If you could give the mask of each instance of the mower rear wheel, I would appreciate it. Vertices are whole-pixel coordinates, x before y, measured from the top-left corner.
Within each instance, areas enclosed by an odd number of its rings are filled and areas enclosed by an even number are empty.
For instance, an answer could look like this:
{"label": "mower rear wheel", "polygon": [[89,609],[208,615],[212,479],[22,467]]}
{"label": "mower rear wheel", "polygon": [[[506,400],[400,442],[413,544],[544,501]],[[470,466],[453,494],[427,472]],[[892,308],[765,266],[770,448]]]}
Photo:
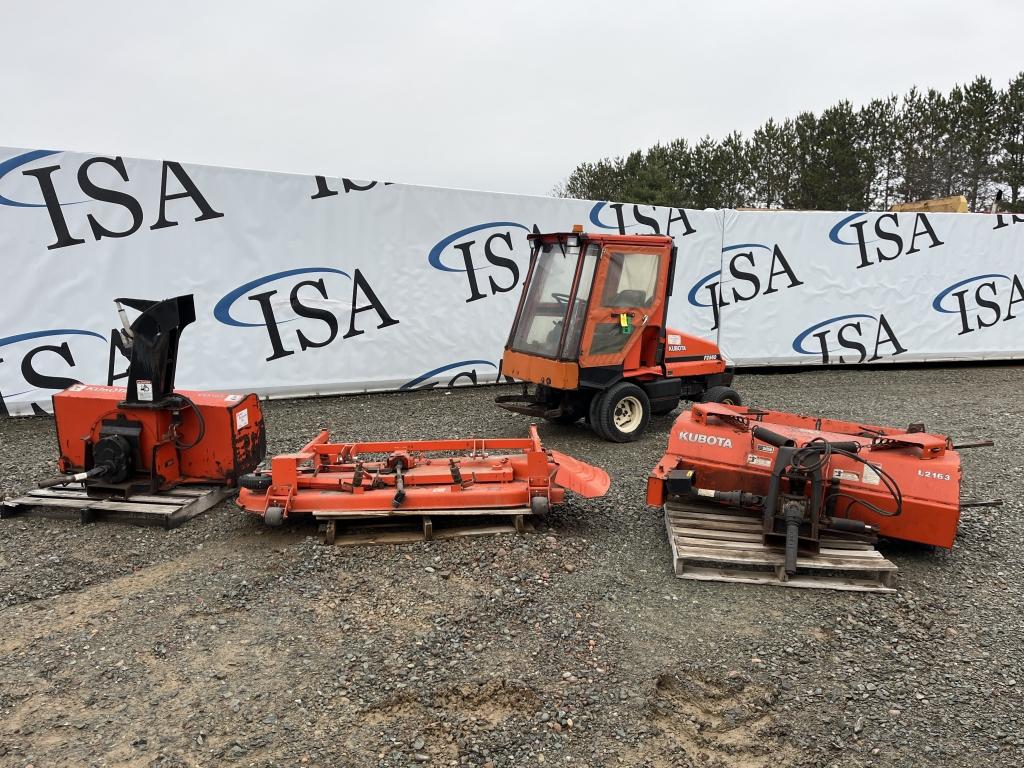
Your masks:
{"label": "mower rear wheel", "polygon": [[740,396],[734,389],[724,386],[714,386],[705,391],[700,402],[711,402],[729,405],[742,405],[742,400]]}
{"label": "mower rear wheel", "polygon": [[635,441],[648,425],[651,414],[651,408],[648,396],[640,387],[629,382],[619,382],[596,399],[591,411],[591,424],[598,434],[608,440],[621,443]]}

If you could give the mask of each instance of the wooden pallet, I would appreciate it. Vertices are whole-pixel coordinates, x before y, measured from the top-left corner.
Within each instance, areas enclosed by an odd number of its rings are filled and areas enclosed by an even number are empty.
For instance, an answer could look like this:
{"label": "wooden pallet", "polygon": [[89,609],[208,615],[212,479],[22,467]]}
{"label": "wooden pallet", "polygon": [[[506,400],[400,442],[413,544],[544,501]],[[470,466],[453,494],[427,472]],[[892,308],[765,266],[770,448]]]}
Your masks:
{"label": "wooden pallet", "polygon": [[[532,532],[534,527],[526,520],[531,511],[526,507],[511,509],[468,509],[434,510],[429,515],[416,511],[397,510],[393,512],[369,513],[355,517],[349,512],[330,513],[326,512],[315,514],[316,520],[324,525],[324,544],[355,545],[397,544],[499,534]],[[495,518],[507,518],[508,523],[495,523]]]}
{"label": "wooden pallet", "polygon": [[232,494],[235,489],[219,486],[184,486],[155,494],[133,494],[127,499],[120,497],[95,498],[88,496],[83,486],[76,482],[60,488],[30,490],[25,495],[0,502],[0,519],[21,515],[59,519],[77,519],[83,524],[103,520],[126,522],[142,525],[159,525],[167,529],[172,529],[204,512]]}
{"label": "wooden pallet", "polygon": [[823,536],[819,554],[801,553],[797,561],[797,574],[789,576],[785,573],[783,548],[763,544],[761,517],[759,513],[707,504],[672,501],[665,505],[665,523],[672,550],[675,576],[686,579],[763,584],[789,587],[882,592],[895,592],[896,565],[882,556],[869,542]]}

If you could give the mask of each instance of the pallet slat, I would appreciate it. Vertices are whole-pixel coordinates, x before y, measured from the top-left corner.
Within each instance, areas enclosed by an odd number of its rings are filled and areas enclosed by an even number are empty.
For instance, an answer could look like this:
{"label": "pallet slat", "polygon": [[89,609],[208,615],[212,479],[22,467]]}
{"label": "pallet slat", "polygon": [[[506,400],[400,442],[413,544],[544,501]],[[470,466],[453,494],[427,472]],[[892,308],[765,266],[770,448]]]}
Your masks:
{"label": "pallet slat", "polygon": [[865,541],[830,536],[821,540],[819,554],[801,553],[797,559],[797,574],[787,575],[784,571],[785,556],[783,548],[764,544],[759,513],[701,504],[670,503],[664,506],[665,523],[672,551],[674,572],[680,578],[686,579],[810,588],[881,592],[894,592],[893,581],[898,568]]}
{"label": "pallet slat", "polygon": [[761,527],[760,523],[748,521],[744,522],[718,521],[711,519],[699,519],[676,516],[669,517],[673,523],[683,527],[699,529],[709,529],[719,531],[734,531],[742,533],[750,533],[748,532],[760,533]]}
{"label": "pallet slat", "polygon": [[763,544],[760,540],[754,541],[743,541],[723,539],[698,538],[676,535],[675,538],[679,546],[692,547],[709,547],[729,549],[736,549],[754,551],[761,551],[763,548]]}
{"label": "pallet slat", "polygon": [[[705,548],[677,547],[676,557],[683,560],[757,564],[769,566],[782,566],[785,561],[784,553],[780,550],[769,550],[753,551],[715,548],[712,552]],[[815,555],[797,557],[797,568],[820,570],[830,570],[865,571],[896,570],[896,566],[888,561],[878,562],[870,560],[827,558]]]}
{"label": "pallet slat", "polygon": [[159,496],[140,494],[133,494],[127,500],[117,499],[104,500],[92,498],[82,490],[60,490],[38,489],[29,491],[28,496],[34,499],[47,500],[37,502],[37,504],[48,504],[50,499],[75,499],[91,502],[112,501],[127,502],[133,504],[156,504],[171,507],[179,507],[190,499],[194,499],[198,497],[181,497]]}
{"label": "pallet slat", "polygon": [[3,501],[1,518],[22,515],[63,519],[78,519],[83,523],[104,520],[160,525],[167,529],[174,528],[207,510],[232,494],[234,489],[218,486],[199,486],[154,494],[141,494],[130,496],[128,501],[121,498],[91,498],[80,484],[70,484],[61,489],[33,489],[22,496]]}
{"label": "pallet slat", "polygon": [[527,515],[532,513],[528,507],[514,507],[512,508],[489,508],[422,510],[369,510],[356,513],[349,511],[332,512],[328,511],[320,511],[313,513],[316,520],[348,520],[413,517],[432,516],[440,517],[463,516],[492,516]]}
{"label": "pallet slat", "polygon": [[876,580],[862,579],[817,578],[812,576],[794,576],[783,582],[773,575],[759,572],[709,568],[690,568],[681,578],[704,581],[760,584],[798,588],[829,589],[833,590],[889,593],[896,592],[894,588]]}
{"label": "pallet slat", "polygon": [[[730,522],[750,523],[753,520],[749,514],[740,515],[732,514],[720,514],[715,512],[699,511],[694,511],[683,507],[666,505],[666,509],[673,518],[686,518],[696,520],[720,520]],[[753,518],[756,524],[757,518]]]}
{"label": "pallet slat", "polygon": [[718,531],[712,529],[706,528],[699,529],[686,527],[681,527],[670,524],[669,528],[677,535],[698,538],[738,541],[762,542],[762,534],[758,532]]}
{"label": "pallet slat", "polygon": [[[394,514],[382,517],[355,516],[351,514],[316,514],[316,519],[324,524],[324,544],[350,545],[399,544],[498,534],[534,532],[534,528],[527,521],[528,510],[524,507],[503,510],[486,509],[484,519],[474,525],[467,515],[480,515],[480,510],[448,510],[436,511],[429,513],[407,511],[403,516]],[[499,513],[510,519],[510,523],[496,524],[495,517]],[[449,520],[457,522],[453,527],[444,525]],[[414,528],[418,518],[419,526]]]}
{"label": "pallet slat", "polygon": [[[387,531],[378,533],[358,534],[338,534],[334,540],[334,544],[344,546],[415,543],[425,541],[422,533],[411,531]],[[431,540],[443,540],[464,537],[484,536],[511,533],[516,533],[515,525],[491,525],[489,526],[465,526],[446,529],[438,529],[433,532]]]}

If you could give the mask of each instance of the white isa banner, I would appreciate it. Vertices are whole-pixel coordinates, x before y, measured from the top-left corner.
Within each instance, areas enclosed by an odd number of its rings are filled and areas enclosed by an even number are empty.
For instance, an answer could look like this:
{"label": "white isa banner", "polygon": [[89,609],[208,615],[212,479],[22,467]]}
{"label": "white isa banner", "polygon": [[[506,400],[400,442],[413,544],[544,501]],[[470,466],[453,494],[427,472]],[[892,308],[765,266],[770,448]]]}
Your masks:
{"label": "white isa banner", "polygon": [[706,211],[432,188],[335,177],[280,174],[49,150],[0,149],[0,266],[4,300],[0,306],[0,416],[48,411],[51,394],[75,382],[118,384],[127,364],[117,345],[115,297],[158,299],[194,293],[198,320],[182,334],[177,383],[181,388],[251,391],[267,396],[292,396],[484,383],[499,378],[501,354],[529,264],[528,233],[567,230],[580,223],[589,231],[670,234],[680,249],[668,318],[673,327],[717,340],[728,358],[738,365],[838,364],[1020,357],[1022,346],[1014,324],[1024,307],[1021,277],[1024,217],[979,215]]}

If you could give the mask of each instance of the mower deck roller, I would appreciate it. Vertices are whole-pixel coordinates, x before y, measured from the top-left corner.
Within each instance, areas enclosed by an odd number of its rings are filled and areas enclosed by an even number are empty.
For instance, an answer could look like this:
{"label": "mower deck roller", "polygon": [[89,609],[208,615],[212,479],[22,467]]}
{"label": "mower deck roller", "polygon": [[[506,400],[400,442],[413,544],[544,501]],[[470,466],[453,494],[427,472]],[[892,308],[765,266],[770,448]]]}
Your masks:
{"label": "mower deck roller", "polygon": [[300,451],[273,457],[269,471],[243,476],[237,504],[248,512],[261,516],[268,525],[278,525],[290,517],[306,515],[326,519],[387,517],[405,515],[485,514],[544,515],[550,507],[563,501],[566,488],[584,497],[600,497],[609,489],[609,476],[602,470],[542,446],[535,427],[531,425],[528,439],[474,439],[333,443],[327,430],[322,431]]}

